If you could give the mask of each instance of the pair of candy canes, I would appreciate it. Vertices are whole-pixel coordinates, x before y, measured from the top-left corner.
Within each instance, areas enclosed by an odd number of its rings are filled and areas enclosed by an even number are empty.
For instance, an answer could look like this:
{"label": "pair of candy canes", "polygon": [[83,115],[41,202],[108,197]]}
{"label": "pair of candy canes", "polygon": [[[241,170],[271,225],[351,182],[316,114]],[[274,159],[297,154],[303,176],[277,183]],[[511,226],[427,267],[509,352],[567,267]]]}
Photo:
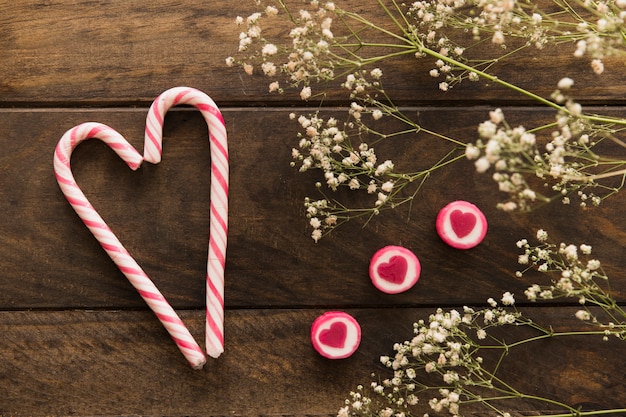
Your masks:
{"label": "pair of candy canes", "polygon": [[54,171],[60,188],[70,204],[110,257],[138,292],[169,333],[184,356],[194,369],[201,369],[206,362],[206,356],[178,315],[151,280],[125,248],[90,203],[78,186],[71,171],[70,161],[73,150],[82,142],[91,138],[102,140],[134,171],[145,161],[156,164],[162,160],[162,132],[165,114],[171,107],[181,104],[192,105],[200,111],[208,126],[211,161],[210,211],[210,230],[208,254],[206,288],[206,353],[215,359],[224,351],[223,334],[224,308],[224,273],[227,241],[229,172],[227,138],[224,121],[220,111],[212,99],[201,91],[186,87],[175,87],[160,94],[151,105],[146,120],[144,149],[143,156],[121,135],[109,126],[99,123],[89,122],[78,125],[67,131],[59,141],[54,154]]}

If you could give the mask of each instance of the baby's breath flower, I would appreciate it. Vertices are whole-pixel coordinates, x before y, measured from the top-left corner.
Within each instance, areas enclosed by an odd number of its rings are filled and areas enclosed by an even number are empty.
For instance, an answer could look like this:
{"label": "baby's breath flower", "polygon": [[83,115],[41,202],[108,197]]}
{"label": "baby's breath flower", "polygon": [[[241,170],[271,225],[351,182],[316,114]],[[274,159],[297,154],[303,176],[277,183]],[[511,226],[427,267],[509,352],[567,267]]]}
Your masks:
{"label": "baby's breath flower", "polygon": [[508,291],[504,293],[502,298],[501,300],[503,304],[503,305],[508,306],[513,305],[515,302],[513,295],[509,292]]}
{"label": "baby's breath flower", "polygon": [[576,318],[577,318],[582,321],[587,321],[591,319],[591,316],[589,312],[585,310],[578,310],[575,314]]}
{"label": "baby's breath flower", "polygon": [[[390,29],[369,21],[357,11],[348,11],[331,1],[311,0],[299,7],[264,5],[258,0],[259,11],[234,19],[239,28],[238,50],[242,58],[227,57],[226,66],[241,65],[245,73],[269,76],[268,91],[282,93],[287,86],[295,87],[301,99],[308,102],[313,96],[314,83],[346,78],[342,85],[351,102],[345,124],[332,134],[321,118],[308,119],[303,135],[298,135],[299,147],[290,164],[302,172],[319,169],[329,190],[334,191],[341,187],[375,195],[369,207],[353,209],[339,201],[318,216],[323,225],[326,217],[334,215],[338,220],[333,227],[356,217],[377,215],[383,207],[392,208],[414,200],[408,185],[416,192],[432,172],[457,160],[460,140],[438,132],[429,133],[392,103],[392,99],[383,88],[383,65],[388,57],[399,57],[398,51],[409,52],[411,57],[433,60],[427,67],[441,91],[447,91],[465,80],[476,81],[482,77],[504,86],[511,86],[488,73],[492,64],[505,61],[514,55],[508,45],[510,39],[520,39],[525,46],[541,49],[548,45],[572,45],[572,54],[590,59],[595,74],[604,72],[603,58],[623,53],[626,12],[621,0],[594,3],[578,2],[555,12],[537,4],[530,8],[514,0],[486,0],[482,2],[425,0],[399,4]],[[564,204],[577,196],[582,207],[594,206],[620,189],[601,183],[606,174],[598,171],[606,160],[592,149],[603,139],[615,136],[624,128],[623,120],[587,116],[582,105],[568,96],[574,81],[563,76],[551,98],[557,110],[557,121],[552,133],[543,126],[509,126],[501,109],[490,111],[489,120],[479,125],[477,142],[465,146],[465,156],[473,162],[478,173],[490,173],[500,191],[509,196],[497,206],[505,211],[526,210],[553,199],[535,186],[538,177]],[[408,136],[417,132],[450,142],[450,152],[445,159],[411,174],[396,173],[393,164],[379,163],[375,153],[361,154],[355,148],[370,140],[380,142],[398,135],[369,126],[387,116],[406,125],[399,130]],[[468,51],[483,43],[482,38],[493,41],[503,51],[484,59]],[[274,24],[281,18],[285,20],[288,30],[286,37],[275,37]],[[611,169],[618,174],[626,168],[611,158]],[[381,47],[378,37],[390,35],[388,45]],[[393,192],[382,187],[394,178]],[[355,48],[355,39],[349,33],[357,35],[362,46]],[[468,32],[466,39],[450,34]],[[389,162],[393,154],[380,159]],[[531,93],[512,87],[532,97]],[[383,19],[390,13],[380,13]]]}
{"label": "baby's breath flower", "polygon": [[557,86],[558,86],[559,89],[568,89],[572,87],[575,81],[568,77],[564,77],[559,81]]}
{"label": "baby's breath flower", "polygon": [[304,100],[308,100],[311,96],[311,87],[307,86],[305,87],[303,87],[300,93],[300,97]]}

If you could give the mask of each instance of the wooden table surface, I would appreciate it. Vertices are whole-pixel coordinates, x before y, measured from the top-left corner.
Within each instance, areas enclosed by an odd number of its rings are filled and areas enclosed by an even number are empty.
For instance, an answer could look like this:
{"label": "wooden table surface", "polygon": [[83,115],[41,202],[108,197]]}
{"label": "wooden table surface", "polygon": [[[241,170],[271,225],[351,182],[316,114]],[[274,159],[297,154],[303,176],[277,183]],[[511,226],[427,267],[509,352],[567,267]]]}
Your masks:
{"label": "wooden table surface", "polygon": [[[345,225],[318,243],[312,242],[303,209],[303,197],[314,194],[315,173],[300,174],[289,165],[298,129],[287,113],[304,105],[293,91],[283,95],[267,94],[267,80],[226,66],[224,58],[236,52],[238,29],[233,20],[254,10],[253,1],[152,0],[60,1],[0,1],[0,262],[0,416],[99,415],[334,415],[355,385],[369,382],[371,371],[385,373],[378,356],[392,354],[393,343],[411,338],[412,322],[428,316],[438,306],[485,305],[485,300],[511,290],[521,300],[529,279],[515,277],[518,251],[514,243],[542,226],[559,239],[592,244],[612,280],[614,294],[620,302],[626,302],[626,225],[622,194],[591,210],[553,204],[528,215],[503,213],[494,208],[500,197],[493,182],[475,172],[469,161],[435,174],[427,182],[412,207],[383,214],[365,228],[359,223]],[[191,369],[161,325],[72,210],[56,184],[52,164],[53,149],[65,130],[85,121],[98,121],[114,127],[138,148],[142,148],[145,117],[152,100],[165,89],[182,84],[208,93],[222,109],[228,131],[231,170],[230,217],[225,292],[225,353],[197,372]],[[84,192],[200,340],[204,334],[204,285],[209,207],[210,159],[205,123],[197,110],[181,106],[166,116],[163,163],[131,171],[97,140],[81,144],[73,156],[73,170]],[[505,371],[521,388],[575,404],[604,408],[626,407],[624,346],[616,341],[600,343],[575,338],[567,341],[551,340],[517,352]],[[466,83],[443,95],[427,73],[428,65],[398,60],[386,69],[388,93],[427,125],[474,141],[477,126],[495,106],[501,106],[514,124],[551,120],[553,113],[499,87]],[[576,79],[576,95],[588,106],[602,106],[605,112],[625,116],[626,87],[623,61],[607,61],[606,75],[599,77],[564,49],[527,53],[499,69],[499,76],[547,97],[564,74]],[[489,233],[481,245],[465,252],[447,247],[435,233],[434,221],[440,207],[459,198],[479,204],[489,220]],[[369,258],[385,245],[402,245],[416,252],[424,265],[420,282],[408,292],[392,296],[376,291],[368,277]],[[352,357],[337,361],[325,360],[314,351],[309,340],[310,324],[321,312],[339,309],[350,313],[362,324],[362,345]],[[576,305],[539,303],[521,307],[533,319],[564,329],[584,328],[573,316]],[[423,141],[406,140],[380,157],[414,162],[426,157]],[[323,110],[343,115],[346,99],[330,89]],[[347,3],[366,11],[368,6],[351,0]],[[436,155],[437,143],[426,145]],[[521,403],[514,413],[529,409]]]}

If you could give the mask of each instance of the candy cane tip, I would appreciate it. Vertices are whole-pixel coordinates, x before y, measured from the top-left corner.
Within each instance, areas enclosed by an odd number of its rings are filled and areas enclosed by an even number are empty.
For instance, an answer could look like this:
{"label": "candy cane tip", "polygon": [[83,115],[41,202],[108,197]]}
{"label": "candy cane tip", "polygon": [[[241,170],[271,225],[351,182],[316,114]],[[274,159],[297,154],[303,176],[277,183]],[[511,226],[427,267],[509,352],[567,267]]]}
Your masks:
{"label": "candy cane tip", "polygon": [[152,154],[147,150],[149,149],[144,149],[144,153],[143,160],[150,163],[155,164],[157,164],[161,162],[162,158],[160,153],[158,151],[156,154]]}
{"label": "candy cane tip", "polygon": [[131,169],[131,170],[136,171],[141,165],[143,161],[143,158],[142,158],[135,161],[130,161],[129,160],[128,165]]}
{"label": "candy cane tip", "polygon": [[201,362],[195,363],[190,363],[192,368],[192,369],[197,370],[202,370],[205,364],[206,364],[206,360],[202,360]]}
{"label": "candy cane tip", "polygon": [[213,348],[215,349],[207,349],[207,355],[213,358],[218,358],[223,353],[223,349],[219,349]]}

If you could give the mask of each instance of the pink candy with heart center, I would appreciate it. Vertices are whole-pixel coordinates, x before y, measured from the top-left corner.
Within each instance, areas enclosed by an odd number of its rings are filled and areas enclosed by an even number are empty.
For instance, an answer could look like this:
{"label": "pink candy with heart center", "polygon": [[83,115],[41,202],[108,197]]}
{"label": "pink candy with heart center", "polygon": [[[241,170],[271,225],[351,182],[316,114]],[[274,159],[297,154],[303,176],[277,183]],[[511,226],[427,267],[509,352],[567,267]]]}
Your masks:
{"label": "pink candy with heart center", "polygon": [[419,279],[421,271],[421,265],[416,255],[408,249],[398,246],[387,246],[377,251],[370,261],[369,274],[373,284],[377,288],[381,291],[390,294],[394,294],[406,291],[415,285]]}
{"label": "pink candy with heart center", "polygon": [[436,228],[437,232],[443,241],[454,248],[461,249],[468,249],[477,246],[484,238],[487,232],[488,226],[486,218],[480,209],[475,205],[465,201],[455,201],[450,203],[440,210],[436,220]]}
{"label": "pink candy with heart center", "polygon": [[323,314],[315,319],[311,327],[311,341],[314,348],[320,355],[330,359],[342,359],[351,356],[358,348],[361,338],[361,329],[359,324],[355,318],[345,312],[337,311],[332,311]]}

